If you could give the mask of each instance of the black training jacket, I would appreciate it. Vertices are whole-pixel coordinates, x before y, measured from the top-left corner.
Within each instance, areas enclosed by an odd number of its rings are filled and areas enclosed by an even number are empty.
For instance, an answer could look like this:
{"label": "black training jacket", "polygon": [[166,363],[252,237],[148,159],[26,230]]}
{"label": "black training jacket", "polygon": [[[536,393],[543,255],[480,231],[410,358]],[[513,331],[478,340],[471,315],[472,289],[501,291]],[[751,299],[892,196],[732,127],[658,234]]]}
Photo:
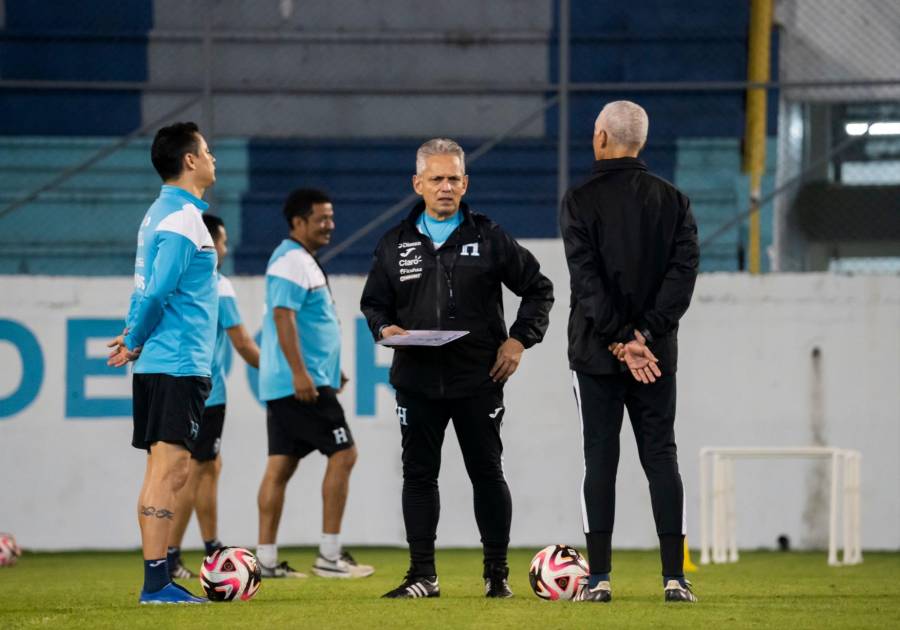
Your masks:
{"label": "black training jacket", "polygon": [[568,331],[568,355],[571,369],[591,374],[615,374],[625,369],[606,348],[611,342],[631,339],[634,328],[644,332],[664,374],[677,370],[677,325],[690,303],[698,270],[699,252],[696,227],[688,198],[668,182],[649,173],[645,164],[636,157],[595,161],[591,178],[583,184],[568,191],[561,205],[560,224],[570,275],[571,298]]}
{"label": "black training jacket", "polygon": [[400,224],[385,234],[377,245],[361,300],[361,309],[376,340],[384,326],[397,325],[407,329],[442,330],[469,330],[469,334],[444,346],[435,348],[415,347],[395,348],[389,381],[398,390],[428,398],[451,398],[464,397],[502,388],[488,377],[499,347],[508,337],[504,318],[501,283],[522,298],[516,320],[508,332],[527,348],[541,341],[547,329],[553,298],[552,282],[541,273],[538,260],[493,221],[461,204],[462,222],[437,252],[430,240],[419,233],[415,223],[425,208],[421,201]]}

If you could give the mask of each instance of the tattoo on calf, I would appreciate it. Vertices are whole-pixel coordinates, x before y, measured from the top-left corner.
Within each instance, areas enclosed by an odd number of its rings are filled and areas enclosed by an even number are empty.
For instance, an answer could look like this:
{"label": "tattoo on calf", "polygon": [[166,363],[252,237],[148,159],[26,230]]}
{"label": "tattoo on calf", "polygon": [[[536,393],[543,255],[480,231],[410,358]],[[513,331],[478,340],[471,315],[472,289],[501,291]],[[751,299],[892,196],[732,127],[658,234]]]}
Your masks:
{"label": "tattoo on calf", "polygon": [[150,517],[154,516],[160,519],[166,518],[164,519],[172,520],[174,516],[174,512],[164,508],[156,508],[152,506],[141,506],[141,515]]}

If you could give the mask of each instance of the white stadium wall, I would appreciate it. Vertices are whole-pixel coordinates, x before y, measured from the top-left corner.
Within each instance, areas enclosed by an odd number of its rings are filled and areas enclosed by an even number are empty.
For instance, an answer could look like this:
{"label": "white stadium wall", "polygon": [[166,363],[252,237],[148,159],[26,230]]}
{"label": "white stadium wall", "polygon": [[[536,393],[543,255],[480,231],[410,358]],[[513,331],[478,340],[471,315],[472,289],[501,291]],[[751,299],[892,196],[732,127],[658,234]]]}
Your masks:
{"label": "white stadium wall", "polygon": [[[797,446],[821,443],[860,450],[863,454],[862,541],[866,549],[900,549],[900,277],[849,277],[818,274],[750,276],[702,275],[681,332],[677,434],[686,495],[689,538],[698,541],[698,450],[703,446]],[[145,458],[130,446],[130,378],[105,368],[105,341],[120,330],[130,290],[128,278],[0,277],[0,462],[0,530],[14,532],[24,546],[34,549],[133,548],[139,544],[135,505]],[[546,342],[530,350],[506,390],[505,468],[514,499],[512,545],[536,546],[562,541],[582,545],[579,490],[582,474],[581,441],[565,354],[568,282],[559,241],[528,242],[558,289]],[[344,330],[343,361],[351,382],[341,397],[360,451],[349,500],[343,535],[349,544],[403,544],[404,535],[400,507],[399,432],[390,388],[383,384],[391,351],[374,347],[357,311],[362,277],[334,277],[332,284]],[[822,546],[828,509],[820,499],[828,478],[815,463],[750,461],[737,463],[738,540],[741,547],[773,547],[778,534],[787,534],[797,546]],[[230,544],[254,545],[257,530],[256,493],[266,456],[265,413],[251,391],[246,369],[235,354],[228,382],[229,405],[222,451],[224,462],[220,494],[220,537]],[[623,427],[614,546],[650,547],[656,544],[648,493],[627,422]],[[478,545],[470,491],[453,433],[449,431],[441,477],[442,513],[437,542],[445,547]],[[279,538],[284,545],[317,543],[321,516],[320,481],[325,459],[314,454],[302,463],[289,490]],[[259,330],[264,287],[261,278],[233,279],[245,321],[253,332]],[[199,533],[191,524],[185,545],[200,546]],[[514,317],[515,301],[507,301],[507,319]]]}

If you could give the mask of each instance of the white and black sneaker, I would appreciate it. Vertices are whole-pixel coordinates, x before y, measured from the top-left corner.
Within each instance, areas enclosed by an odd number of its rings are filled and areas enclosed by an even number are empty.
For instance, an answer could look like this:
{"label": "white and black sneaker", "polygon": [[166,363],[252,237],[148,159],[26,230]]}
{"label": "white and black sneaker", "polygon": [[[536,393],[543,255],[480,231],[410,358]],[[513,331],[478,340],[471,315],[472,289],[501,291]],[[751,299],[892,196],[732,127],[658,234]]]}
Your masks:
{"label": "white and black sneaker", "polygon": [[313,573],[320,577],[329,578],[361,578],[371,576],[374,572],[374,567],[357,563],[353,557],[347,552],[343,552],[337,560],[330,560],[319,554],[312,568]]}
{"label": "white and black sneaker", "polygon": [[609,581],[599,581],[595,587],[590,588],[588,579],[584,578],[575,595],[574,601],[588,601],[593,602],[606,603],[611,601],[611,586]]}
{"label": "white and black sneaker", "polygon": [[307,575],[294,569],[288,565],[287,561],[284,561],[273,567],[266,567],[260,563],[259,566],[262,578],[307,578]]}
{"label": "white and black sneaker", "polygon": [[678,580],[672,579],[667,581],[665,588],[665,602],[686,602],[693,603],[698,602],[698,599],[692,590],[690,581],[685,580],[681,582]]}
{"label": "white and black sneaker", "polygon": [[418,577],[407,574],[403,582],[396,588],[383,595],[382,598],[427,598],[440,597],[440,591],[437,576],[420,576]]}
{"label": "white and black sneaker", "polygon": [[180,558],[179,558],[170,570],[170,577],[172,580],[179,579],[187,580],[192,579],[196,579],[198,576],[186,567],[185,567]]}

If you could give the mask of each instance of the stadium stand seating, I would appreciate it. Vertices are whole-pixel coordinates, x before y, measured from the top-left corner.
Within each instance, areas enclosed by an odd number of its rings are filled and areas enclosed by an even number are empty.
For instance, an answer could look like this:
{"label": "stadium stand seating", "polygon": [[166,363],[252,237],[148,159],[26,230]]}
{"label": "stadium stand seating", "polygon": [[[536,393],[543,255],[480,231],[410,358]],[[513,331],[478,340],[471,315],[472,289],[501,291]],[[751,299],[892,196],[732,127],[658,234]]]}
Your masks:
{"label": "stadium stand seating", "polygon": [[[214,138],[219,174],[212,205],[228,222],[233,254],[230,272],[260,274],[272,248],[284,232],[279,208],[286,193],[296,186],[321,186],[333,195],[338,215],[335,244],[408,194],[414,151],[423,136],[377,137],[370,130],[355,135],[351,116],[344,136],[277,137],[238,133]],[[612,0],[572,1],[572,82],[741,81],[746,73],[747,8],[709,0],[685,16],[677,4],[656,0],[624,6]],[[159,184],[149,164],[147,140],[137,141],[25,207],[0,218],[0,273],[130,274],[135,226]],[[571,96],[571,181],[575,183],[588,175],[592,159],[589,141],[595,112],[609,98],[632,98],[646,106],[651,119],[650,141],[644,156],[652,169],[691,194],[702,237],[747,206],[747,184],[740,168],[744,99],[742,92],[683,91],[676,93],[576,93]],[[79,81],[151,81],[158,77],[166,48],[154,39],[162,8],[173,0],[106,2],[58,3],[54,22],[46,22],[34,2],[8,0],[0,40],[0,77]],[[157,105],[139,92],[71,90],[61,107],[57,92],[5,90],[0,101],[0,206],[37,187],[63,170],[140,125]],[[469,202],[523,239],[556,237],[556,161],[557,113],[551,108],[536,128],[502,144],[470,167]],[[737,227],[703,252],[702,270],[736,270],[742,233]],[[331,273],[360,273],[366,271],[378,230],[329,263]],[[555,9],[548,1],[544,42],[534,42],[532,56],[543,58],[548,83],[557,80]],[[770,142],[766,188],[771,189],[774,169],[774,142]],[[459,138],[469,151],[490,138],[483,136]],[[480,80],[489,81],[506,69],[478,69]],[[775,133],[776,94],[770,100],[770,136]],[[764,216],[763,246],[771,242],[771,219]],[[515,25],[540,30],[540,22]],[[533,67],[517,80],[533,79]],[[428,129],[426,111],[417,125]],[[403,28],[415,31],[418,17]],[[246,64],[266,64],[263,56]],[[116,46],[115,61],[110,60],[111,44]]]}

